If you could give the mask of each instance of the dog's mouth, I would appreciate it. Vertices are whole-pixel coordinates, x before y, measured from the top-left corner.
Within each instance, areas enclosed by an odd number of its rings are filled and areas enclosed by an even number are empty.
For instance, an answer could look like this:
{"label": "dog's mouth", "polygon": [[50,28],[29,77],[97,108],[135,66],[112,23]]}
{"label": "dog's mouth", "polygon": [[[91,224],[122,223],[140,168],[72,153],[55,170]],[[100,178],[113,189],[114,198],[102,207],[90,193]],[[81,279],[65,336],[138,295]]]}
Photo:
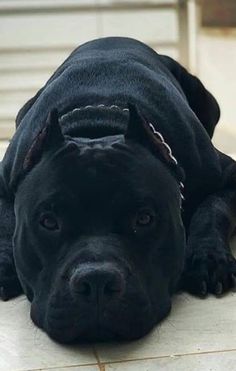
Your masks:
{"label": "dog's mouth", "polygon": [[118,328],[118,324],[107,324],[96,322],[98,323],[87,323],[87,326],[83,326],[80,328],[76,322],[69,324],[71,325],[59,326],[56,323],[56,326],[52,326],[52,321],[46,331],[51,338],[56,341],[63,344],[72,344],[83,343],[100,342],[127,341],[135,340],[140,338],[147,334],[153,327],[156,323],[150,321],[144,325],[143,320],[137,320],[135,324],[132,327],[132,331],[130,328],[130,324],[125,321],[123,323],[119,323],[120,328]]}
{"label": "dog's mouth", "polygon": [[137,293],[136,295],[132,295],[113,302],[113,304],[97,307],[91,304],[85,305],[80,303],[76,303],[69,295],[62,297],[55,296],[49,299],[45,313],[43,313],[44,309],[33,302],[31,308],[31,318],[36,325],[41,328],[56,342],[67,344],[113,341],[129,341],[137,339],[145,335],[164,317],[168,314],[170,307],[165,305],[156,311],[153,307],[148,299],[141,293]]}
{"label": "dog's mouth", "polygon": [[60,343],[65,344],[70,344],[89,343],[111,341],[123,341],[126,337],[120,333],[101,324],[97,324],[93,326],[89,325],[86,329],[80,330],[76,324],[71,325],[60,328],[56,327],[49,327],[47,330],[48,335],[54,340]]}
{"label": "dog's mouth", "polygon": [[61,343],[97,342],[110,341],[132,340],[140,337],[147,333],[154,324],[152,319],[150,307],[148,305],[146,310],[140,311],[140,308],[128,309],[122,309],[122,304],[117,303],[115,310],[106,310],[101,308],[101,314],[97,315],[98,309],[96,308],[81,308],[76,311],[74,307],[69,307],[62,309],[50,308],[44,321],[43,328],[51,338]]}
{"label": "dog's mouth", "polygon": [[31,317],[34,323],[45,331],[51,338],[57,342],[67,344],[113,341],[130,341],[138,339],[144,336],[170,312],[170,300],[166,304],[159,307],[159,310],[155,310],[151,305],[144,300],[142,305],[134,300],[134,306],[130,302],[122,303],[118,303],[112,310],[100,309],[100,316],[97,314],[98,310],[92,307],[84,308],[77,308],[73,305],[68,303],[62,307],[52,307],[48,308],[47,313],[42,323],[38,322],[36,316],[31,313]]}

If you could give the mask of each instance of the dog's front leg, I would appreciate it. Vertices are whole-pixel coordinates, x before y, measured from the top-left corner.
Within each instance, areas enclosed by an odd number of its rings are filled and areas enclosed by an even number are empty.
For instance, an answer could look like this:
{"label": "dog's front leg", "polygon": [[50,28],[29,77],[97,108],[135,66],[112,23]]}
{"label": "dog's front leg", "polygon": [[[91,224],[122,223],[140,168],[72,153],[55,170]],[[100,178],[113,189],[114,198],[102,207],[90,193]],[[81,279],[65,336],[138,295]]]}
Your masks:
{"label": "dog's front leg", "polygon": [[22,291],[22,289],[16,273],[15,265],[13,257],[13,252],[12,239],[14,231],[15,223],[15,218],[14,211],[13,202],[0,197],[0,298],[3,300],[7,300],[14,297],[19,295]]}
{"label": "dog's front leg", "polygon": [[191,220],[188,236],[185,267],[181,282],[181,287],[193,294],[200,296],[205,296],[209,293],[219,295],[236,286],[236,261],[230,249],[230,241],[236,225],[236,191],[232,190],[225,190],[220,193],[210,196],[202,203],[193,216]]}

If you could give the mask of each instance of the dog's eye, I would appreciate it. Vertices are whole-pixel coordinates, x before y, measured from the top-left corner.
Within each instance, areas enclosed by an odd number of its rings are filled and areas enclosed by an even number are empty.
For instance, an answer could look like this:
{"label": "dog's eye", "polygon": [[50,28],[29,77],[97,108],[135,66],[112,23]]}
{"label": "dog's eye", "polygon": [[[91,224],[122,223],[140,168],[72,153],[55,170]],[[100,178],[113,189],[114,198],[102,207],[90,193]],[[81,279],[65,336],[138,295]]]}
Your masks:
{"label": "dog's eye", "polygon": [[144,210],[140,210],[136,216],[136,226],[141,226],[139,227],[145,226],[149,226],[153,223],[155,215],[154,214],[151,210],[143,209]]}
{"label": "dog's eye", "polygon": [[58,222],[55,216],[51,214],[45,214],[41,216],[40,220],[40,224],[45,228],[52,231],[59,229],[59,227]]}

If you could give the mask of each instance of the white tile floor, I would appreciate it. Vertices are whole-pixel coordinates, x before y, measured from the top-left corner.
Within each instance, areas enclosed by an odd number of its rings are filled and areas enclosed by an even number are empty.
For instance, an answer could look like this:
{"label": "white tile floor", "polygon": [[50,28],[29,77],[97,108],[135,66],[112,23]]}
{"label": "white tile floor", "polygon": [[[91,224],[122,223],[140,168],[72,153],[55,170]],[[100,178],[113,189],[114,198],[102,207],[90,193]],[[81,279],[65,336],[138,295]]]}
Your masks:
{"label": "white tile floor", "polygon": [[[64,346],[54,343],[40,330],[31,323],[29,316],[29,305],[26,299],[22,296],[12,301],[6,302],[0,302],[0,371],[52,370],[65,371],[93,371],[97,370],[104,371],[152,371],[156,370],[171,371],[221,371],[236,370],[236,293],[230,293],[221,299],[217,299],[211,296],[203,300],[192,297],[186,294],[178,295],[174,298],[172,311],[168,318],[157,327],[146,337],[138,341],[123,344],[94,344],[94,346]],[[220,129],[216,134],[216,144],[229,153],[236,152],[236,134]],[[0,154],[4,152],[6,144],[0,142]]]}

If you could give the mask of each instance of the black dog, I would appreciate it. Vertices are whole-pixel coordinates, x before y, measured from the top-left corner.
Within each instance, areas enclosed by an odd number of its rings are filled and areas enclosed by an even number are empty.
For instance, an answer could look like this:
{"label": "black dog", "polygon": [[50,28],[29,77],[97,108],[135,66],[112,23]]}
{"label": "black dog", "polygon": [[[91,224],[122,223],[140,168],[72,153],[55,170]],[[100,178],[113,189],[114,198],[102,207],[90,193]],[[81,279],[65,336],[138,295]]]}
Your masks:
{"label": "black dog", "polygon": [[31,303],[31,319],[53,338],[61,342],[85,340],[133,339],[143,336],[170,311],[172,294],[180,287],[200,296],[210,293],[220,295],[235,285],[236,263],[230,251],[229,242],[236,223],[236,168],[234,160],[214,149],[211,139],[220,114],[217,102],[198,80],[172,59],[158,54],[144,44],[128,38],[105,38],[87,43],[74,51],[37,94],[23,106],[16,119],[17,129],[1,164],[0,183],[1,200],[0,253],[0,275],[1,297],[6,300],[24,291]]}

